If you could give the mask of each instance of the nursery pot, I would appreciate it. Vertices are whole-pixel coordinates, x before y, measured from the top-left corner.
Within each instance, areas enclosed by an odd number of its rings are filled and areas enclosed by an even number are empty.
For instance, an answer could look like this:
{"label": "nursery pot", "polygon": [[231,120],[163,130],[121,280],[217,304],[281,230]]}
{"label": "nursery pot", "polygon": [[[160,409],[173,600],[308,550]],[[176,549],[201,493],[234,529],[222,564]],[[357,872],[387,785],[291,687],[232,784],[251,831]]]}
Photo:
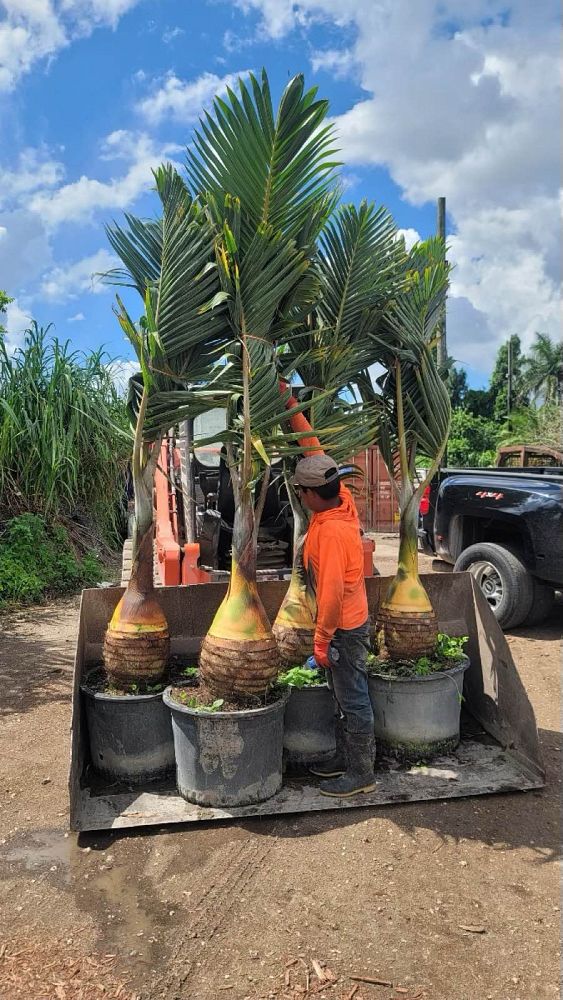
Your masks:
{"label": "nursery pot", "polygon": [[285,711],[283,744],[288,764],[298,766],[308,766],[321,763],[335,752],[335,709],[333,697],[326,683],[321,685],[300,688],[290,687],[290,692]]}
{"label": "nursery pot", "polygon": [[422,677],[403,677],[393,678],[380,674],[370,675],[368,683],[374,713],[376,741],[383,750],[406,761],[423,760],[452,751],[457,747],[460,737],[460,716],[464,674],[470,664],[469,657],[465,657],[451,669],[436,672]]}
{"label": "nursery pot", "polygon": [[177,787],[181,796],[190,802],[209,807],[226,807],[250,805],[268,799],[280,790],[282,783],[283,723],[287,695],[267,706],[254,709],[225,712],[198,711],[173,700],[170,695],[172,688],[168,686],[163,695],[164,702],[171,712],[176,762]]}
{"label": "nursery pot", "polygon": [[81,686],[86,712],[91,758],[94,769],[108,779],[122,781],[132,784],[141,784],[161,779],[174,769],[174,749],[170,713],[162,699],[162,693],[138,695],[114,695],[95,691],[88,687],[88,677]]}

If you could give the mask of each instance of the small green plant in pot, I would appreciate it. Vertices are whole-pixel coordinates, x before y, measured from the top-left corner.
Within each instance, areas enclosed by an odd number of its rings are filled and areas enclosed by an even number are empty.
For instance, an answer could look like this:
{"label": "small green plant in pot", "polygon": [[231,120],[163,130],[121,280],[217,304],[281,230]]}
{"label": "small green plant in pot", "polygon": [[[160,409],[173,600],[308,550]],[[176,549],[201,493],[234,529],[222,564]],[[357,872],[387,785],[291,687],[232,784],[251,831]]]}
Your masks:
{"label": "small green plant in pot", "polygon": [[439,633],[433,651],[414,659],[391,659],[386,651],[370,656],[368,664],[369,686],[374,712],[376,738],[382,751],[405,761],[422,761],[453,751],[459,743],[460,712],[463,699],[463,679],[470,662],[464,651],[468,636],[456,638]]}
{"label": "small green plant in pot", "polygon": [[327,683],[326,672],[322,669],[310,669],[304,666],[296,665],[280,674],[277,679],[278,687],[289,689],[289,698],[285,709],[284,730],[284,753],[288,766],[299,769],[321,764],[335,753],[335,710],[334,701]]}

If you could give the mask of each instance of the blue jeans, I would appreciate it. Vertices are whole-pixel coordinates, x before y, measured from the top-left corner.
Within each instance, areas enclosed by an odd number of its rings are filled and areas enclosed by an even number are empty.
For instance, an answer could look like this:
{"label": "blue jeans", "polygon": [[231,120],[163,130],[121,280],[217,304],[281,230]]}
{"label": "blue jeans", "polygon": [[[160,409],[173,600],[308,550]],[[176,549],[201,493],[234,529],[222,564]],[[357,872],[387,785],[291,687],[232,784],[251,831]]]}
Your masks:
{"label": "blue jeans", "polygon": [[374,717],[369,693],[366,666],[367,655],[370,649],[369,620],[359,627],[347,630],[337,629],[329,646],[328,657],[332,667],[326,671],[328,685],[332,692],[339,712],[344,716],[345,729],[351,733],[373,734],[374,726]]}

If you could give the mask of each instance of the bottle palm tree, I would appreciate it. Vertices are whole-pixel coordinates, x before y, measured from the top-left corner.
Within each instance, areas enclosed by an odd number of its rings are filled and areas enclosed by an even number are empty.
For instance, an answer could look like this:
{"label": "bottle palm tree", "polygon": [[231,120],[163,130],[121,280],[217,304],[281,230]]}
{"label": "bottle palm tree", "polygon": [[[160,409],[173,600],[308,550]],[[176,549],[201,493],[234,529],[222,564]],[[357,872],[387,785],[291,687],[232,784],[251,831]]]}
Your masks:
{"label": "bottle palm tree", "polygon": [[[397,659],[414,659],[433,651],[438,631],[436,615],[418,574],[417,522],[420,499],[425,488],[437,470],[448,439],[451,415],[448,390],[438,372],[432,349],[448,285],[448,266],[444,259],[443,243],[436,238],[414,246],[405,262],[404,285],[386,311],[374,340],[378,348],[378,359],[387,371],[378,381],[380,393],[375,395],[368,374],[360,381],[364,397],[373,399],[378,407],[376,438],[398,500],[400,516],[400,541],[397,573],[380,608],[379,621],[390,656]],[[430,461],[422,479],[417,477],[416,455],[425,456]]]}
{"label": "bottle palm tree", "polygon": [[563,344],[553,342],[547,334],[537,332],[524,362],[524,382],[527,389],[536,398],[541,397],[546,404],[561,404],[563,400]]}
{"label": "bottle palm tree", "polygon": [[224,340],[217,271],[213,263],[213,230],[172,167],[162,167],[154,174],[163,209],[162,219],[147,225],[129,216],[127,228],[113,227],[109,232],[110,241],[122,260],[124,269],[111,277],[119,284],[135,286],[143,298],[144,314],[136,326],[118,296],[116,313],[121,326],[134,349],[141,372],[130,380],[129,405],[134,436],[131,464],[135,505],[131,575],[124,594],[113,613],[104,641],[104,661],[108,674],[121,683],[157,681],[165,671],[169,650],[168,626],[155,592],[153,580],[153,478],[159,455],[162,434],[185,413],[194,413],[217,403],[217,395],[210,386],[215,359],[214,352]]}
{"label": "bottle palm tree", "polygon": [[[272,458],[298,452],[298,445],[279,433],[289,392],[279,395],[276,359],[280,344],[285,344],[312,309],[319,295],[319,278],[315,267],[317,234],[334,205],[332,129],[325,124],[328,102],[316,100],[316,88],[306,92],[301,75],[287,85],[275,114],[266,73],[259,80],[250,75],[249,84],[239,81],[240,97],[229,89],[226,100],[216,99],[212,115],[207,114],[196,134],[187,167],[192,186],[202,194],[217,230],[216,255],[231,342],[226,354],[225,384],[230,381],[231,395],[227,411],[227,431],[220,437],[225,442],[235,501],[231,572],[228,591],[205,638],[200,657],[201,677],[213,693],[241,696],[262,694],[280,669],[275,639],[256,587],[257,533],[270,478]],[[254,504],[255,484],[261,483],[258,501]]]}
{"label": "bottle palm tree", "polygon": [[[354,205],[342,205],[324,228],[319,239],[319,272],[321,280],[321,298],[303,329],[290,343],[288,353],[280,358],[287,374],[295,373],[308,389],[310,424],[299,413],[291,421],[294,430],[303,433],[299,440],[304,453],[310,454],[317,450],[326,451],[340,464],[372,443],[374,432],[374,414],[368,404],[357,399],[355,377],[375,360],[374,343],[370,336],[376,331],[384,310],[397,287],[398,264],[403,248],[397,243],[395,225],[388,211],[363,201],[358,210]],[[292,489],[291,480],[296,458],[286,460],[285,479],[294,519],[293,564],[289,587],[274,624],[274,631],[282,657],[287,664],[302,662],[312,651],[316,606],[301,558],[309,518]]]}

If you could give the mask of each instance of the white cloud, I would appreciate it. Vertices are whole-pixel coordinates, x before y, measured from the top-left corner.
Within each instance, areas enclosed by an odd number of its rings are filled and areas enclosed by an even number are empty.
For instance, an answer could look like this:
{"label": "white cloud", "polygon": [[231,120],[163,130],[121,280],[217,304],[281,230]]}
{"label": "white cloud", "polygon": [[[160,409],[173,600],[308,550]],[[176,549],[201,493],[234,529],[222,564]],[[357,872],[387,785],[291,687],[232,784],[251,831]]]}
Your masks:
{"label": "white cloud", "polygon": [[13,89],[22,75],[28,73],[37,62],[54,58],[59,51],[77,38],[87,36],[98,27],[105,26],[115,28],[121,16],[137,4],[140,0],[1,0],[6,15],[0,26],[0,91]]}
{"label": "white cloud", "polygon": [[[555,309],[558,296],[559,218],[556,195],[560,181],[558,58],[559,14],[552,0],[515,0],[509,5],[499,0],[386,0],[232,0],[243,12],[259,14],[259,31],[275,40],[318,19],[346,28],[346,47],[312,55],[313,68],[357,75],[366,96],[336,119],[342,157],[347,164],[385,167],[410,203],[424,205],[444,195],[456,235],[449,238],[456,267],[451,280],[449,339],[453,353],[487,371],[501,342],[516,332],[527,346],[536,328],[557,336]],[[355,31],[355,41],[349,45],[350,31]]]}
{"label": "white cloud", "polygon": [[[97,294],[108,290],[108,286],[104,284],[100,276],[119,265],[117,258],[105,249],[100,249],[97,253],[76,262],[64,264],[56,267],[46,274],[42,281],[41,292],[44,297],[49,300],[62,302],[75,298],[85,291]],[[84,318],[80,313],[79,317]]]}
{"label": "white cloud", "polygon": [[20,151],[17,163],[13,169],[0,168],[0,206],[9,204],[20,199],[24,196],[40,189],[56,187],[64,177],[64,167],[62,163],[51,158],[47,150],[32,148],[27,148]]}
{"label": "white cloud", "polygon": [[419,232],[413,228],[397,229],[397,237],[403,237],[405,241],[405,247],[408,252],[413,247],[415,243],[419,242],[421,238]]}
{"label": "white cloud", "polygon": [[137,110],[150,124],[155,124],[167,118],[186,124],[197,120],[203,107],[209,104],[216,95],[224,93],[228,87],[235,87],[239,76],[245,76],[249,71],[244,70],[221,77],[207,71],[193,81],[183,81],[172,72],[163,80],[158,80],[156,91],[137,104]]}
{"label": "white cloud", "polygon": [[29,200],[30,208],[41,217],[47,227],[54,228],[65,222],[79,222],[90,221],[96,211],[108,211],[122,210],[130,205],[144,192],[148,191],[154,184],[152,170],[164,160],[168,160],[182,148],[174,144],[157,145],[146,133],[133,133],[123,130],[110,134],[102,146],[106,158],[130,158],[129,166],[123,175],[104,181],[84,176],[51,192],[40,191]]}
{"label": "white cloud", "polygon": [[330,49],[328,50],[315,50],[311,56],[311,65],[313,70],[316,74],[319,70],[329,73],[336,79],[342,79],[350,75],[357,65],[355,56],[353,51],[349,49],[337,50],[339,49]]}
{"label": "white cloud", "polygon": [[85,315],[81,312],[79,312],[74,315],[67,318],[67,323],[72,323],[81,322],[85,320]]}
{"label": "white cloud", "polygon": [[7,306],[2,319],[3,324],[7,332],[6,343],[7,350],[9,354],[13,353],[15,349],[21,345],[25,331],[29,328],[33,317],[27,307],[20,304],[16,298]]}
{"label": "white cloud", "polygon": [[110,374],[114,383],[118,391],[124,395],[127,391],[129,378],[139,371],[139,365],[136,360],[122,359],[115,359],[109,367]]}
{"label": "white cloud", "polygon": [[162,37],[162,41],[166,44],[170,44],[178,38],[185,34],[185,30],[179,27],[180,26],[176,26],[172,28],[167,28],[163,33]]}
{"label": "white cloud", "polygon": [[34,213],[22,208],[7,212],[0,212],[0,227],[3,231],[0,240],[0,271],[2,287],[13,294],[17,291],[20,294],[30,289],[33,284],[52,263],[52,250],[41,219]]}

